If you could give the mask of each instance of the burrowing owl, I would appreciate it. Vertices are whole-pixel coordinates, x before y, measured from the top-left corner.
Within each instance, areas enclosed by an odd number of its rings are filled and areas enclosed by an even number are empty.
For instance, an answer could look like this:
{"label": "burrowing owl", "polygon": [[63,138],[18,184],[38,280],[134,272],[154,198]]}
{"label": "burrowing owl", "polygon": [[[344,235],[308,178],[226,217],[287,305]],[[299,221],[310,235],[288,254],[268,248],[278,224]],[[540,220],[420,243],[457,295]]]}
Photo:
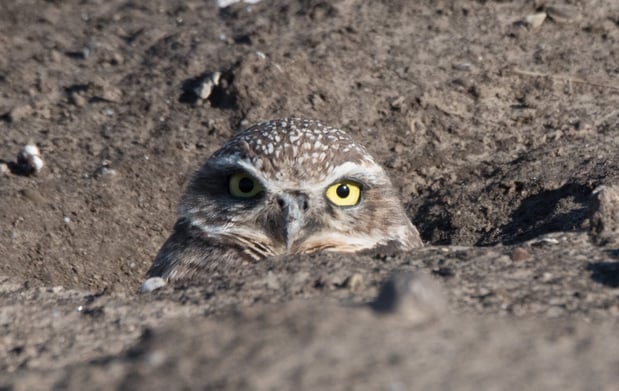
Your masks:
{"label": "burrowing owl", "polygon": [[317,121],[293,118],[272,121],[256,125],[236,135],[206,161],[194,176],[180,202],[175,230],[158,253],[148,273],[149,277],[159,276],[168,279],[190,278],[198,273],[226,263],[233,265],[246,261],[255,261],[275,255],[311,253],[317,251],[355,252],[388,246],[407,251],[422,245],[419,233],[406,216],[397,195],[387,175],[363,147],[355,143],[347,133]]}

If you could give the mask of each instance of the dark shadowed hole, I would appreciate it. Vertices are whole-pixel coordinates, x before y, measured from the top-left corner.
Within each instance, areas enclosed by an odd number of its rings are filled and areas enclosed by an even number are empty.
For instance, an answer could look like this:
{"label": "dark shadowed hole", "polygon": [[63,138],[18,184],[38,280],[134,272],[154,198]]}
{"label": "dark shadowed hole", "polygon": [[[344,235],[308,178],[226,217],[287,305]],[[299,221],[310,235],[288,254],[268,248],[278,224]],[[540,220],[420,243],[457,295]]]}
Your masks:
{"label": "dark shadowed hole", "polygon": [[[538,236],[552,232],[580,230],[589,213],[589,199],[592,189],[587,186],[573,183],[569,183],[557,189],[545,190],[522,199],[496,201],[495,212],[487,216],[495,226],[490,229],[485,229],[481,232],[476,227],[464,226],[462,221],[455,219],[454,213],[463,209],[448,202],[455,196],[447,190],[430,191],[424,198],[411,202],[409,207],[418,209],[412,219],[418,229],[423,240],[434,245],[471,244],[478,246],[492,246],[500,243],[513,244],[532,239]],[[502,225],[500,210],[511,209],[508,222]],[[478,205],[472,203],[465,208],[470,208],[473,215]]]}
{"label": "dark shadowed hole", "polygon": [[588,263],[587,270],[591,271],[591,278],[595,281],[609,287],[614,288],[619,288],[619,262],[598,262],[594,263]]}
{"label": "dark shadowed hole", "polygon": [[[558,189],[544,191],[526,198],[521,203],[511,214],[511,221],[501,228],[501,242],[505,244],[513,244],[532,239],[540,235],[552,232],[567,231],[573,231],[581,229],[582,224],[588,215],[588,200],[592,189],[584,185],[569,183]],[[476,244],[481,245],[495,244],[485,242],[483,236]]]}

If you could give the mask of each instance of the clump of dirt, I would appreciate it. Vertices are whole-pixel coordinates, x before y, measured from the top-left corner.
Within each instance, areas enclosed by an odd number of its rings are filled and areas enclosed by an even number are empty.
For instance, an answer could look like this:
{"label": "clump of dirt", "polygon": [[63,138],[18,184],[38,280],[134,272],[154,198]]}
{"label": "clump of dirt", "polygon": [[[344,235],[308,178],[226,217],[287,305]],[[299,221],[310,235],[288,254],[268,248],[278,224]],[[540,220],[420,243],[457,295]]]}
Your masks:
{"label": "clump of dirt", "polygon": [[[0,203],[0,343],[0,388],[193,388],[264,389],[301,387],[382,388],[513,388],[604,388],[616,384],[618,254],[616,185],[619,181],[619,92],[616,45],[619,41],[619,7],[611,0],[594,3],[451,2],[447,1],[264,1],[219,8],[215,1],[152,1],[144,4],[121,0],[84,2],[33,0],[0,4]],[[193,171],[232,134],[256,122],[291,115],[316,118],[348,131],[386,167],[427,247],[407,254],[318,255],[269,260],[237,270],[217,270],[199,285],[168,287],[148,295],[136,295],[147,268],[174,224],[176,203]],[[400,270],[431,273],[447,297],[450,307],[441,317],[421,323],[408,322],[398,314],[378,314],[368,306],[389,274]],[[17,154],[28,144],[37,145],[44,164],[40,171],[18,170]],[[195,95],[196,88],[210,79],[209,94]]]}

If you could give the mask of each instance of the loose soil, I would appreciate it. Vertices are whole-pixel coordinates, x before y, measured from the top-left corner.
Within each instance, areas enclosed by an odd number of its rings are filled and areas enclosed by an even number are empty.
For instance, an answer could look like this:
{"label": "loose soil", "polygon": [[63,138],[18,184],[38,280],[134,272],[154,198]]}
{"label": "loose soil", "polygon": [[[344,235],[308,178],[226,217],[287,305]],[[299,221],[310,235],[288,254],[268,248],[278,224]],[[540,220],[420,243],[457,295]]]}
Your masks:
{"label": "loose soil", "polygon": [[[0,2],[0,286],[0,390],[67,389],[467,389],[619,389],[619,190],[619,29],[619,4],[615,1],[435,1],[269,0],[219,9],[215,1],[27,0]],[[288,116],[317,118],[348,131],[385,166],[426,246],[407,254],[330,254],[270,259],[235,270],[222,269],[200,283],[166,287],[150,294],[136,294],[152,259],[174,225],[176,203],[194,169],[232,134],[256,122]],[[426,311],[413,290],[396,293],[401,304],[384,313],[371,304],[388,276],[411,272],[430,275],[449,304]],[[16,154],[30,141],[40,147],[45,166],[37,175],[26,175],[16,164]],[[221,72],[221,80],[206,100],[198,99],[192,89],[212,72]],[[547,16],[539,26],[526,20],[533,13]]]}

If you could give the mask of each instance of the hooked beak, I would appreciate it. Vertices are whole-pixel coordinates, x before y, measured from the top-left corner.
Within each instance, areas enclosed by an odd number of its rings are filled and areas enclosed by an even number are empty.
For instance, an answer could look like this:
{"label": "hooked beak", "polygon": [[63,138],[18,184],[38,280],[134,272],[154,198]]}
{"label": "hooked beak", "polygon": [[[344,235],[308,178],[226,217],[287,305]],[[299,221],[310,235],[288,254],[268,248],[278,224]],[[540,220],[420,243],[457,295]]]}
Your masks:
{"label": "hooked beak", "polygon": [[298,239],[299,233],[305,224],[305,213],[309,207],[309,200],[306,194],[295,192],[285,192],[277,196],[277,201],[281,210],[281,214],[283,219],[284,227],[283,237],[286,243],[287,250],[289,250],[295,241]]}

